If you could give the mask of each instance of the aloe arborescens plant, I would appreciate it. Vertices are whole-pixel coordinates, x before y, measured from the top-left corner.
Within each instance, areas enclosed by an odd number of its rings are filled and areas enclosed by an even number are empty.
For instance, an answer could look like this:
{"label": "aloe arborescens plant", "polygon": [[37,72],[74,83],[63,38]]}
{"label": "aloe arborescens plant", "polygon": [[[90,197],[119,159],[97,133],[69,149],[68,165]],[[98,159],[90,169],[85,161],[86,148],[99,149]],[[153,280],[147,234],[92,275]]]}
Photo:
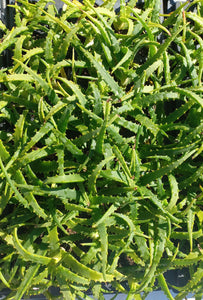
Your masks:
{"label": "aloe arborescens plant", "polygon": [[[15,26],[10,31],[1,22],[0,27],[4,33],[0,46],[0,53],[7,49],[12,52],[12,65],[0,71],[1,92],[0,107],[0,215],[0,228],[1,248],[0,267],[1,289],[7,287],[11,290],[8,299],[21,299],[23,295],[32,295],[42,293],[50,299],[48,288],[52,286],[60,286],[61,296],[65,299],[90,299],[86,292],[90,289],[96,299],[101,299],[107,282],[117,291],[127,293],[127,299],[141,299],[140,292],[144,292],[143,298],[154,288],[156,280],[169,299],[173,299],[165,279],[165,271],[187,267],[190,275],[190,280],[183,288],[175,287],[181,291],[176,299],[182,299],[190,291],[196,292],[196,299],[200,299],[203,280],[202,221],[202,132],[202,73],[203,65],[202,16],[202,1],[195,1],[184,9],[184,4],[159,24],[159,1],[146,1],[144,10],[136,9],[136,1],[121,1],[120,12],[116,15],[113,8],[116,1],[105,1],[101,7],[94,6],[94,1],[79,2],[64,0],[65,6],[60,16],[53,4],[46,5],[50,1],[41,0],[35,4],[20,0],[15,6]],[[196,5],[197,13],[188,11],[192,5]],[[125,290],[123,282],[128,282],[129,291]]]}

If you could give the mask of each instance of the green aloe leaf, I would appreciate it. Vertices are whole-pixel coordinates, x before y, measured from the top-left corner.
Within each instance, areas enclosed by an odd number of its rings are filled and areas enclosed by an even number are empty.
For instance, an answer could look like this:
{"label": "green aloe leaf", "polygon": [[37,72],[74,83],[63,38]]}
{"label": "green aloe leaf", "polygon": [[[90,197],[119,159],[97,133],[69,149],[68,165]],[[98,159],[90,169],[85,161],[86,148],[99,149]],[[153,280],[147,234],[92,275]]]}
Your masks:
{"label": "green aloe leaf", "polygon": [[82,48],[80,48],[80,49],[89,60],[95,68],[96,69],[98,73],[110,88],[115,95],[116,97],[120,98],[123,96],[123,92],[121,88],[120,88],[118,84],[110,75],[99,62],[95,59],[93,55],[87,51],[86,51]]}
{"label": "green aloe leaf", "polygon": [[19,253],[23,256],[25,260],[40,263],[38,264],[48,265],[52,260],[52,258],[46,257],[47,256],[32,253],[25,249],[18,238],[17,233],[17,228],[14,229],[13,238],[13,242],[15,247]]}
{"label": "green aloe leaf", "polygon": [[64,175],[52,177],[48,177],[44,182],[45,184],[60,183],[66,183],[79,182],[83,182],[84,180],[85,179],[78,174],[71,174],[69,175]]}
{"label": "green aloe leaf", "polygon": [[152,180],[156,180],[156,179],[161,177],[171,172],[176,168],[178,167],[191,156],[197,151],[195,149],[184,155],[178,160],[174,162],[167,166],[153,172],[147,174],[142,177],[141,180],[142,184],[144,184],[144,185],[151,182]]}

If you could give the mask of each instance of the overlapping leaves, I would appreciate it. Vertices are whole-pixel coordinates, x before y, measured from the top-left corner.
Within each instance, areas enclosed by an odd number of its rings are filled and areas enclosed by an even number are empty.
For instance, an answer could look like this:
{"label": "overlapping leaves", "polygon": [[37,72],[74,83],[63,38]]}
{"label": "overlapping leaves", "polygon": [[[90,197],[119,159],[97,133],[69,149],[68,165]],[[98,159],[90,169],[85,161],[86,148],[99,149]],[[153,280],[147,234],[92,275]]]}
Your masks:
{"label": "overlapping leaves", "polygon": [[[61,295],[64,299],[89,298],[86,293],[90,288],[97,300],[101,298],[107,282],[118,291],[128,294],[127,299],[139,299],[140,292],[145,291],[144,297],[154,288],[155,278],[169,299],[173,299],[166,283],[165,272],[171,269],[189,267],[191,281],[177,295],[178,300],[192,290],[200,296],[202,283],[202,155],[202,52],[201,1],[196,1],[197,13],[188,12],[192,4],[185,9],[183,5],[160,25],[159,18],[159,1],[146,1],[144,11],[135,8],[136,1],[121,1],[120,12],[116,15],[113,8],[116,1],[105,1],[101,7],[94,6],[94,1],[86,1],[82,4],[76,1],[64,1],[66,5],[60,16],[54,5],[41,0],[35,4],[22,0],[16,6],[15,26],[11,31],[1,26],[5,32],[0,47],[0,53],[9,48],[13,55],[11,66],[0,71],[1,94],[0,107],[0,175],[1,251],[0,268],[1,288],[8,287],[11,291],[8,299],[20,299],[25,294],[32,295],[42,293],[49,299],[48,288],[53,285],[61,287]],[[126,281],[130,291],[124,288]]]}

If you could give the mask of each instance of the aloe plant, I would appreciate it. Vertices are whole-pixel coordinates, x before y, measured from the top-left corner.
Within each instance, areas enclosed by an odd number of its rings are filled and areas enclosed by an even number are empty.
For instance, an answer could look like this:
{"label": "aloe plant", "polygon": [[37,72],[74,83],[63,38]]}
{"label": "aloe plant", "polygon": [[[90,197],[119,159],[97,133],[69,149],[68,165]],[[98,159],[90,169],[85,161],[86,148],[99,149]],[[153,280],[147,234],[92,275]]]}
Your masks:
{"label": "aloe plant", "polygon": [[[0,70],[1,95],[0,106],[0,216],[1,255],[0,260],[0,289],[10,288],[8,299],[20,299],[24,296],[43,294],[50,299],[49,286],[60,286],[61,297],[65,299],[90,299],[87,293],[90,289],[96,299],[102,299],[107,282],[117,291],[126,293],[127,299],[141,299],[140,293],[144,292],[143,299],[152,290],[161,287],[169,299],[173,299],[165,278],[167,270],[189,268],[190,280],[184,287],[175,287],[181,291],[175,299],[181,299],[191,291],[196,294],[196,299],[200,298],[203,280],[202,253],[202,224],[203,220],[202,205],[202,128],[202,72],[203,66],[202,53],[202,1],[194,1],[189,6],[184,4],[171,14],[166,16],[162,25],[159,20],[159,1],[147,1],[143,10],[136,8],[136,1],[122,2],[119,14],[114,13],[114,1],[104,1],[102,6],[96,7],[93,1],[65,1],[63,11],[59,15],[54,4],[41,0],[35,4],[20,0],[15,5],[15,26],[10,30],[0,23],[0,29],[4,32],[0,47],[0,53],[6,50],[13,54],[11,66]],[[196,4],[196,13],[189,11]],[[125,289],[126,281],[130,289]]]}

